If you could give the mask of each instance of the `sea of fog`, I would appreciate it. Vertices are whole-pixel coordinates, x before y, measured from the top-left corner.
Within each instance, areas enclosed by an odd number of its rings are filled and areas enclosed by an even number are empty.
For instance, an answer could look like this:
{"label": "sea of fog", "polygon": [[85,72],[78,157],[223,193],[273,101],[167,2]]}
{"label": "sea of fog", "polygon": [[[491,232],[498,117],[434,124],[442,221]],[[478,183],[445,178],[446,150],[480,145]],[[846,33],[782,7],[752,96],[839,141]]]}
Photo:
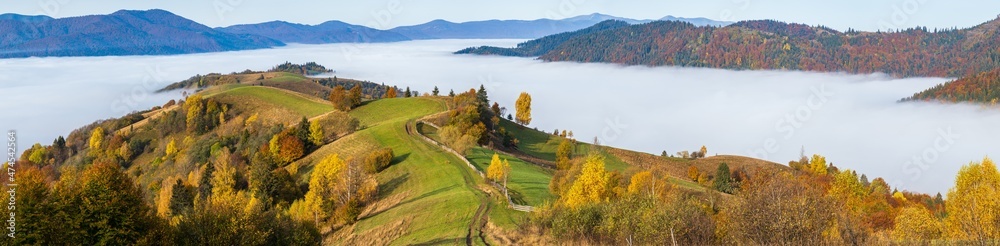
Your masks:
{"label": "sea of fog", "polygon": [[533,98],[533,120],[530,126],[550,132],[555,129],[571,129],[579,140],[592,142],[595,137],[604,144],[658,154],[665,150],[670,153],[707,146],[708,154],[752,156],[782,163],[799,158],[801,149],[807,154],[819,153],[839,167],[886,178],[894,187],[930,193],[948,191],[960,166],[987,156],[1000,156],[996,138],[1000,133],[1000,112],[971,105],[946,105],[931,103],[896,103],[898,99],[948,80],[944,78],[899,79],[877,74],[861,75],[775,71],[731,71],[714,69],[630,66],[557,62],[548,64],[534,59],[450,54],[464,47],[484,45],[512,46],[522,40],[440,40],[373,44],[292,45],[276,49],[166,56],[36,58],[0,60],[0,103],[3,109],[2,130],[16,130],[20,150],[35,142],[50,143],[56,137],[95,120],[119,116],[181,97],[179,92],[156,94],[151,91],[198,74],[266,69],[286,61],[297,63],[315,61],[335,70],[335,76],[392,84],[427,93],[436,85],[444,93],[486,86],[491,99],[510,109],[519,92],[529,92]]}

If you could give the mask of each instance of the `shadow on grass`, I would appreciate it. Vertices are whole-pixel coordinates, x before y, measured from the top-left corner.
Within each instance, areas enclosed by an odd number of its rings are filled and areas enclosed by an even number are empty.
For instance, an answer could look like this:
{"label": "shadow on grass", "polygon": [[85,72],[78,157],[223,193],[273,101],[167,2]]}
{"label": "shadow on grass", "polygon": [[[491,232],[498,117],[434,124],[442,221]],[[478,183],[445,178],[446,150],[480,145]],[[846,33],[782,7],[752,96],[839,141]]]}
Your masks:
{"label": "shadow on grass", "polygon": [[390,161],[390,165],[388,166],[393,166],[402,162],[406,160],[410,155],[410,153],[400,155],[392,157],[394,158]]}
{"label": "shadow on grass", "polygon": [[380,193],[384,196],[392,193],[402,184],[406,182],[409,178],[409,173],[405,173],[401,175],[393,178],[389,180],[383,184],[379,187]]}
{"label": "shadow on grass", "polygon": [[407,200],[396,205],[391,208],[393,208],[419,200],[425,198],[442,193],[448,190],[458,187],[458,185],[450,185],[452,186],[443,187],[430,192],[425,193],[421,195]]}

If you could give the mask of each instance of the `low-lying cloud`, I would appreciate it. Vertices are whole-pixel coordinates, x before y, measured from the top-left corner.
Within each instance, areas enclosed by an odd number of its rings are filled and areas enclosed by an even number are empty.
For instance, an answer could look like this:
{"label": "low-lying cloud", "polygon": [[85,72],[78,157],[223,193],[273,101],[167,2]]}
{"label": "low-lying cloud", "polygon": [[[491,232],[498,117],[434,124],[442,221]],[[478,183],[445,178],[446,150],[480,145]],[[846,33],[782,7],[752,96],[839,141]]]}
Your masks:
{"label": "low-lying cloud", "polygon": [[[125,114],[114,103],[151,85],[160,86],[198,74],[266,69],[285,60],[295,63],[315,61],[336,71],[336,76],[393,84],[428,93],[436,85],[444,94],[453,89],[457,92],[485,84],[491,99],[510,109],[520,91],[533,94],[533,126],[548,132],[557,129],[572,130],[582,142],[598,137],[602,143],[657,154],[664,150],[670,153],[707,146],[710,155],[719,154],[752,156],[782,163],[797,159],[803,146],[807,154],[820,153],[839,167],[853,169],[872,178],[879,176],[904,189],[933,193],[948,191],[960,166],[998,152],[991,136],[1000,136],[1000,111],[973,105],[948,105],[933,103],[895,103],[898,99],[948,80],[941,78],[896,79],[883,75],[857,75],[777,71],[733,71],[713,69],[633,66],[629,67],[608,64],[546,63],[534,59],[450,54],[454,50],[477,45],[513,46],[520,40],[439,40],[380,44],[295,45],[275,49],[173,56],[78,58],[39,58],[0,60],[0,85],[7,94],[0,102],[12,109],[2,127],[19,130],[24,147],[27,139],[48,143],[55,137],[94,120]],[[135,104],[137,109],[161,104],[178,94],[147,96]]]}

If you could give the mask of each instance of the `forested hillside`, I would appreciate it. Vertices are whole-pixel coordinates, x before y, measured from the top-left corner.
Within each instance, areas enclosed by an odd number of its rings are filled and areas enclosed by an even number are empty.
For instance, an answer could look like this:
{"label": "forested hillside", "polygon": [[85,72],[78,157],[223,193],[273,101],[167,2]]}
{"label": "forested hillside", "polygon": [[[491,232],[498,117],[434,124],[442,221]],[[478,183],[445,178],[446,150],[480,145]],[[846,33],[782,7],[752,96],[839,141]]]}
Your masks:
{"label": "forested hillside", "polygon": [[[842,32],[828,28],[786,23],[769,20],[739,22],[725,27],[697,26],[688,23],[672,21],[660,21],[617,28],[608,31],[580,33],[573,38],[565,38],[570,32],[530,41],[524,44],[545,43],[547,47],[557,47],[541,54],[540,59],[548,61],[602,62],[632,65],[709,67],[733,69],[775,69],[859,73],[871,73],[880,72],[902,77],[923,76],[956,77],[987,71],[1000,66],[1000,51],[994,48],[1000,46],[1000,20],[991,21],[972,28],[940,30],[917,28],[887,32],[859,32],[851,30]],[[487,54],[520,55],[519,47],[515,49],[477,49]],[[468,49],[464,52],[473,53],[476,49]]]}
{"label": "forested hillside", "polygon": [[678,22],[657,22],[632,26],[575,38],[542,56],[543,61],[603,62],[635,65],[668,65],[738,69],[774,69],[862,73],[880,72],[903,77],[922,76],[959,77],[989,70],[1000,66],[1000,51],[995,49],[1000,43],[998,36],[1000,21],[993,21],[971,28],[955,30],[928,30],[921,28],[874,33],[849,31],[844,33],[824,27],[814,27],[765,20],[740,22],[723,28],[700,27]]}
{"label": "forested hillside", "polygon": [[0,175],[5,184],[17,184],[12,206],[0,206],[0,212],[16,215],[16,236],[0,240],[5,245],[332,245],[464,244],[469,245],[671,245],[784,245],[895,245],[899,244],[996,245],[1000,238],[1000,172],[990,158],[964,165],[948,193],[931,195],[898,190],[883,179],[836,167],[823,155],[804,156],[785,165],[739,156],[707,156],[709,146],[669,154],[652,155],[581,141],[568,129],[545,132],[532,128],[532,95],[522,91],[511,109],[491,100],[484,86],[445,95],[437,88],[427,93],[350,79],[305,77],[301,74],[327,70],[319,64],[285,64],[276,65],[271,72],[249,71],[191,79],[171,86],[198,90],[182,100],[83,126],[49,145],[33,144]]}
{"label": "forested hillside", "polygon": [[977,74],[972,76],[961,78],[944,84],[940,84],[936,86],[915,94],[910,97],[902,99],[902,101],[933,101],[956,102],[974,102],[995,105],[1000,97],[1000,69],[994,69],[994,70]]}

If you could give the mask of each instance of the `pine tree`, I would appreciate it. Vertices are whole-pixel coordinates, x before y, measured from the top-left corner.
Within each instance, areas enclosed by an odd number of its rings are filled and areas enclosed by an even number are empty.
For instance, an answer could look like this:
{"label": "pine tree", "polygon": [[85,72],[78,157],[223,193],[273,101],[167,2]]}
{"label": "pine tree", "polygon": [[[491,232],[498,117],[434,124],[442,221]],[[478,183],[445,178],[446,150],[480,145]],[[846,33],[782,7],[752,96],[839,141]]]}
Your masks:
{"label": "pine tree", "polygon": [[484,108],[487,104],[488,106],[489,101],[486,89],[482,84],[480,88],[476,94],[476,97],[479,103],[479,105],[483,105]]}
{"label": "pine tree", "polygon": [[726,163],[719,164],[714,178],[713,187],[717,190],[726,193],[733,193],[733,188],[731,184],[731,175],[729,167]]}

